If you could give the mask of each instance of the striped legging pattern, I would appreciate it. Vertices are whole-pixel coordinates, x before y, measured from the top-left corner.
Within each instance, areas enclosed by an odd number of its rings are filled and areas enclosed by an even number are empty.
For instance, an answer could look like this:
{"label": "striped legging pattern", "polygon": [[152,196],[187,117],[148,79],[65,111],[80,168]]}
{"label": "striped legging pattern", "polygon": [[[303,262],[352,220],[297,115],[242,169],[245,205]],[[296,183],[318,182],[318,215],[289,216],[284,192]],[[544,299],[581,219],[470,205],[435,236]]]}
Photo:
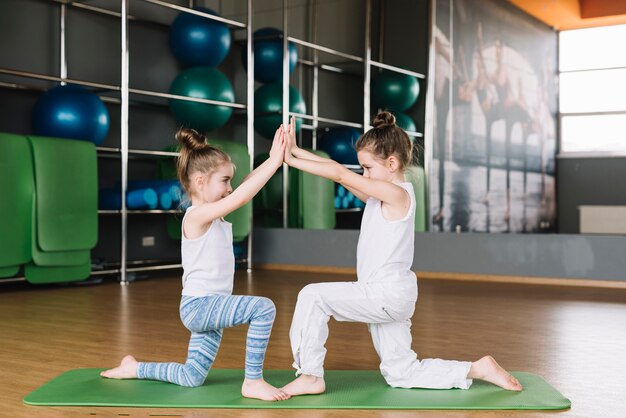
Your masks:
{"label": "striped legging pattern", "polygon": [[138,363],[137,378],[163,381],[189,387],[197,387],[203,384],[216,357],[222,336],[223,329],[243,324],[249,323],[246,345],[245,370],[245,378],[256,379],[262,378],[263,363],[276,312],[274,304],[270,299],[262,297],[230,295],[213,295],[202,297],[182,296],[180,311],[181,319],[186,328],[192,332],[190,339],[187,358],[185,364],[175,363]]}

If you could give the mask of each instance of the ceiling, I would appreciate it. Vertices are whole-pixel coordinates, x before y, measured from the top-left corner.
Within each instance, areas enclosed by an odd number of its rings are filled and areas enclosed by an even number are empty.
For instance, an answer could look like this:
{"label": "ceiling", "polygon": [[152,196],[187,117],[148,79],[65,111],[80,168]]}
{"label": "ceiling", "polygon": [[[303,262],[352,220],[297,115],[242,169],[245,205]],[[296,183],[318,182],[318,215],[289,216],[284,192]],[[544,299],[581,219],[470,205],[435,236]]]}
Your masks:
{"label": "ceiling", "polygon": [[558,30],[578,29],[582,28],[622,24],[626,24],[626,1],[622,0],[508,0],[521,9],[552,27]]}

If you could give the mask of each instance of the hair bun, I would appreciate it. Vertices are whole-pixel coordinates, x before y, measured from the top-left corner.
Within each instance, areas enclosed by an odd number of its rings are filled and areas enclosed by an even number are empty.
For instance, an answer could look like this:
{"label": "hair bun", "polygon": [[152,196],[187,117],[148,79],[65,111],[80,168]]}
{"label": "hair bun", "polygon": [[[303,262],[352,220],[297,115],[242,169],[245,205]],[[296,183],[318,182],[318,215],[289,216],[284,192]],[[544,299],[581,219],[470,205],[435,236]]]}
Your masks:
{"label": "hair bun", "polygon": [[190,150],[195,151],[203,149],[208,146],[205,136],[193,129],[187,128],[181,128],[176,134],[176,138],[179,143]]}
{"label": "hair bun", "polygon": [[396,122],[395,116],[391,113],[387,111],[380,111],[374,118],[372,124],[374,128],[381,128],[391,126],[395,126]]}

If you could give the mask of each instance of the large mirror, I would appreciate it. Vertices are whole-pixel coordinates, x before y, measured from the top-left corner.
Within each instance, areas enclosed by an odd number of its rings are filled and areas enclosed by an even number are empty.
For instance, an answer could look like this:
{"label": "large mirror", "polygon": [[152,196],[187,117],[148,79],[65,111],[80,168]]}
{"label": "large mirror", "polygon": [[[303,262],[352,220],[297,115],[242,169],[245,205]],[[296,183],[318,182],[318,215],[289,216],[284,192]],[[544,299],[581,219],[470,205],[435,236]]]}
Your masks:
{"label": "large mirror", "polygon": [[557,57],[557,35],[552,29],[532,18],[508,3],[488,1],[471,3],[463,0],[437,0],[432,42],[435,53],[433,81],[434,97],[433,155],[429,178],[430,192],[431,226],[434,231],[543,233],[556,231],[555,163],[557,136],[557,90],[556,79]]}

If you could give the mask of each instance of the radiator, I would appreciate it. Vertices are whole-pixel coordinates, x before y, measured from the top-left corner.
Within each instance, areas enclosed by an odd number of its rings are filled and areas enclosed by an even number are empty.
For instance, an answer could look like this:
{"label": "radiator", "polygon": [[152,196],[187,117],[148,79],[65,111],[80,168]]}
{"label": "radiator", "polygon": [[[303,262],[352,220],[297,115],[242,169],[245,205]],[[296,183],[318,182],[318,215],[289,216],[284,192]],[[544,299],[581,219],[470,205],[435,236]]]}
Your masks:
{"label": "radiator", "polygon": [[580,216],[579,229],[580,233],[601,234],[626,234],[626,206],[600,206],[582,205],[578,207]]}

